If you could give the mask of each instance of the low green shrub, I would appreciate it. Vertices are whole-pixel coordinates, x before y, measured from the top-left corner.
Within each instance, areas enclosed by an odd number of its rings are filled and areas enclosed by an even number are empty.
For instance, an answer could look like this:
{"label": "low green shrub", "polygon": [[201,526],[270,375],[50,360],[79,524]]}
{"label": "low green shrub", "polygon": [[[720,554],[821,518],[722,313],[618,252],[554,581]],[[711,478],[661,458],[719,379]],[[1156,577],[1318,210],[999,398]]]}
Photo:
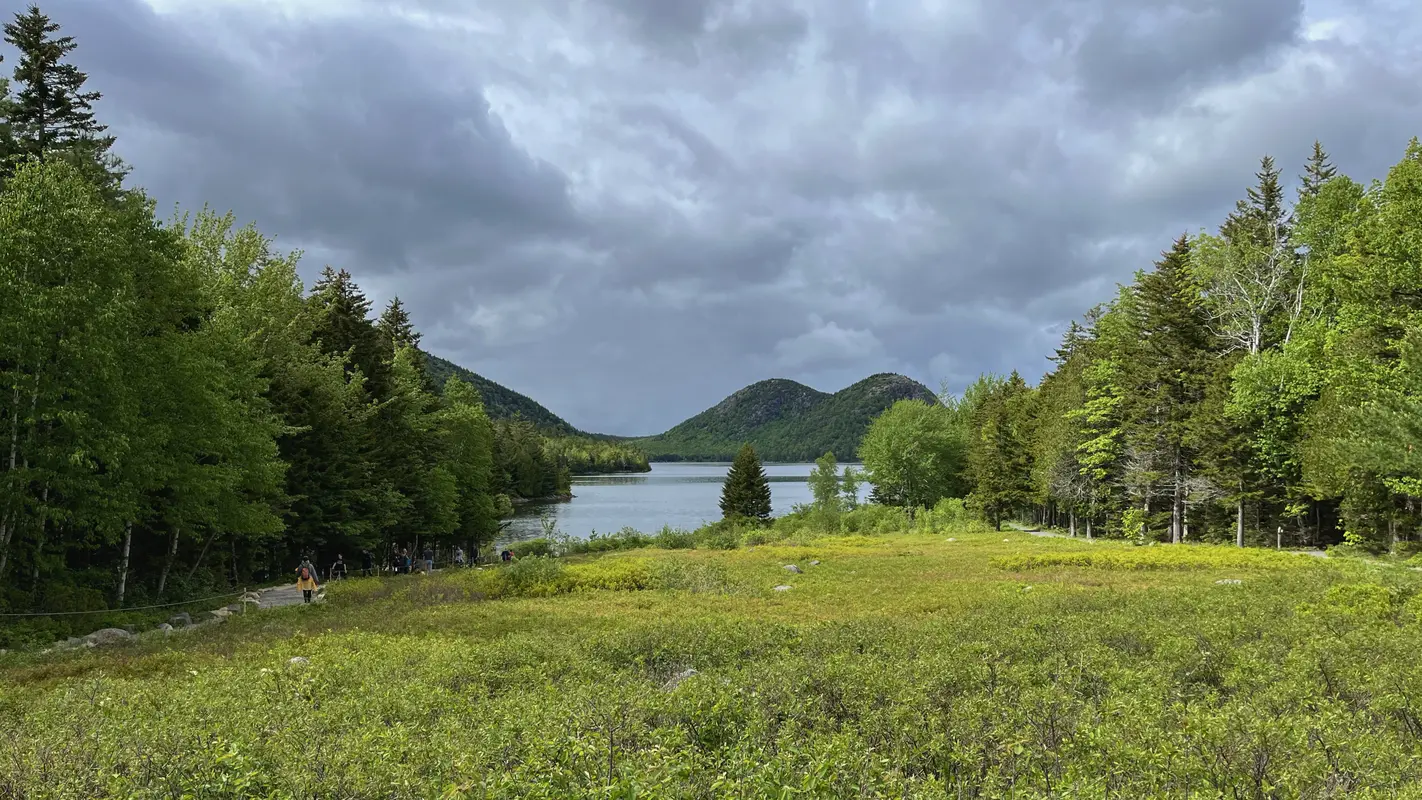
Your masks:
{"label": "low green shrub", "polygon": [[1208,545],[1135,547],[1129,548],[1101,544],[1087,550],[1022,553],[993,558],[990,565],[1006,571],[1025,571],[1058,567],[1077,567],[1118,571],[1141,570],[1176,570],[1183,571],[1240,568],[1275,569],[1308,568],[1317,565],[1317,558],[1268,550],[1242,549]]}

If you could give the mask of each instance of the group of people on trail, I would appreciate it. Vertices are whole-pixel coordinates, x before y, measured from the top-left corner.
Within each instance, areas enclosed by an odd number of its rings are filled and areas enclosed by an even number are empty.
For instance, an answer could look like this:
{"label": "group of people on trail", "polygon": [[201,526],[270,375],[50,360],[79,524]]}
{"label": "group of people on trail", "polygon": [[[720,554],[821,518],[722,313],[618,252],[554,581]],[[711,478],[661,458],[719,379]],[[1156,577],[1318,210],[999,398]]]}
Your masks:
{"label": "group of people on trail", "polygon": [[[435,553],[431,546],[426,543],[417,562],[411,557],[411,547],[397,547],[392,545],[389,563],[389,571],[394,574],[411,574],[417,565],[426,575],[434,570]],[[307,554],[296,569],[297,585],[303,593],[304,602],[311,603],[315,592],[319,590],[319,571]],[[361,550],[361,575],[367,577],[375,576],[380,571],[376,565],[376,556],[368,547]],[[328,580],[339,580],[348,577],[348,568],[343,556],[338,554],[335,561],[326,573]],[[462,547],[456,546],[452,553],[452,564],[457,568],[469,566],[470,562]],[[500,552],[500,559],[505,562],[513,561],[514,555],[511,550],[506,549]]]}

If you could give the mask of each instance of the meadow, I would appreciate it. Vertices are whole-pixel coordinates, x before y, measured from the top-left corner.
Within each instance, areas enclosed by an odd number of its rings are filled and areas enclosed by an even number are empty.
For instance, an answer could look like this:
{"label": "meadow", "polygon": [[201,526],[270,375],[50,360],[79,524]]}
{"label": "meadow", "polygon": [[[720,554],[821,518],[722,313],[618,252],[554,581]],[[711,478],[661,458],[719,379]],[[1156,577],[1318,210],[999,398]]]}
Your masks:
{"label": "meadow", "polygon": [[1147,547],[974,530],[960,521],[937,533],[932,515],[909,532],[850,531],[829,536],[780,528],[779,541],[637,541],[557,558],[530,555],[510,566],[332,584],[327,603],[255,613],[209,628],[81,654],[9,654],[0,665],[0,798],[321,798],[1422,797],[1422,574],[1404,565],[1200,545]]}

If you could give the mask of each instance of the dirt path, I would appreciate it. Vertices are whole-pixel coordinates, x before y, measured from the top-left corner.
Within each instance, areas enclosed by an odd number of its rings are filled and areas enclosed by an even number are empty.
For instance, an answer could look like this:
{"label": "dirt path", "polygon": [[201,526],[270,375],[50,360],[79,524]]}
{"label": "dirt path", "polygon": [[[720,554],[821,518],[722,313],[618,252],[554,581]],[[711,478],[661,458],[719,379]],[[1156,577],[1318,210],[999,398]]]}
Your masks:
{"label": "dirt path", "polygon": [[263,610],[267,609],[294,605],[303,603],[303,596],[300,589],[294,584],[267,588],[258,592],[259,603],[258,608]]}

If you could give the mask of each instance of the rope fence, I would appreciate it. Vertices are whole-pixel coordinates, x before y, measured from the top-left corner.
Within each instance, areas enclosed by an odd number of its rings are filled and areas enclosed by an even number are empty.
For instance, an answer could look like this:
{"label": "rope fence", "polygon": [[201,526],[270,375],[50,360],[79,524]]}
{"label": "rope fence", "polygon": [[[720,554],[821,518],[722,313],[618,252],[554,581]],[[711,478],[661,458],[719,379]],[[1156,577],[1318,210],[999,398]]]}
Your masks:
{"label": "rope fence", "polygon": [[208,602],[213,600],[239,597],[247,592],[243,591],[170,603],[135,607],[127,607],[115,609],[103,609],[83,611],[0,613],[1,618],[52,616],[66,616],[92,614],[103,614],[122,613],[180,606]]}

